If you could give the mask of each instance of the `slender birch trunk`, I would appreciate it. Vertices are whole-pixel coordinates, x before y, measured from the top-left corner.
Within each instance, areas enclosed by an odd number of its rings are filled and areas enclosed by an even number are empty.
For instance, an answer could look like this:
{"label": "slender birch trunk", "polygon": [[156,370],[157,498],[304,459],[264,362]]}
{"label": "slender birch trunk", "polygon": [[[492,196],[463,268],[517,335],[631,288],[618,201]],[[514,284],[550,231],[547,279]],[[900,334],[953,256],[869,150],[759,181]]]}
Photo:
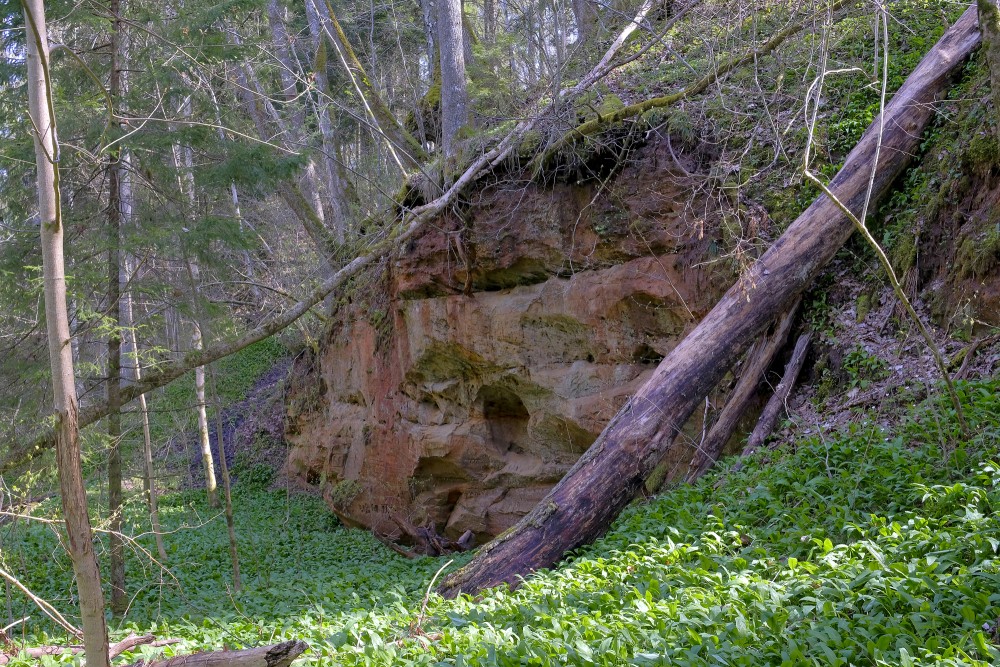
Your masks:
{"label": "slender birch trunk", "polygon": [[[152,460],[151,429],[146,394],[139,394],[138,400],[143,439],[143,483],[146,500],[150,515],[150,520],[158,555],[162,564],[167,559],[158,512],[158,498]],[[132,293],[131,289],[126,289],[122,295],[121,306],[122,340],[122,353],[124,358],[131,361],[124,366],[126,380],[135,383],[141,382],[142,376]],[[121,202],[121,220],[123,225],[131,224],[133,218],[134,202],[130,170],[130,154],[124,150],[121,159],[121,170],[119,187]],[[131,286],[137,269],[135,260],[126,251],[121,265],[120,284]]]}
{"label": "slender birch trunk", "polygon": [[240,592],[242,586],[239,562],[237,537],[235,531],[233,506],[231,492],[231,483],[225,449],[224,425],[222,403],[217,388],[216,375],[213,367],[209,366],[209,372],[211,383],[211,390],[216,418],[217,441],[218,445],[223,486],[225,516],[229,541],[229,548],[233,571],[234,590]]}
{"label": "slender birch trunk", "polygon": [[[148,408],[145,394],[140,394],[138,398],[143,434],[143,467],[144,489],[150,514],[151,525],[159,558],[164,563],[167,558],[159,519],[157,490],[153,466],[151,432]],[[130,379],[136,383],[142,382],[142,373],[139,361],[138,339],[133,311],[133,301],[131,292],[127,290],[122,301],[122,313],[123,329],[125,333],[124,346],[125,358],[134,360],[130,367]],[[124,181],[126,186],[123,190],[123,216],[127,221],[130,216],[130,190],[127,177]],[[135,275],[130,259],[126,258],[126,271],[128,276]]]}
{"label": "slender birch trunk", "polygon": [[[199,442],[205,474],[206,489],[209,505],[213,507],[218,507],[217,486],[210,442],[205,393],[205,366],[197,366],[195,370],[196,407]],[[194,181],[192,148],[174,143],[172,150],[180,191],[186,198],[193,213],[197,201]],[[196,311],[200,308],[199,303],[200,266],[196,260],[188,258],[187,264]],[[203,336],[199,319],[196,315],[192,324],[192,349],[197,353],[203,351]],[[191,116],[191,103],[189,97],[183,101],[181,108],[182,115],[186,118]]]}
{"label": "slender birch trunk", "polygon": [[99,566],[93,547],[93,537],[87,509],[87,500],[82,475],[75,379],[67,305],[63,247],[64,243],[59,191],[58,146],[49,75],[49,54],[43,0],[23,0],[22,4],[28,35],[26,41],[27,81],[37,172],[38,211],[41,234],[46,322],[53,391],[56,426],[55,442],[59,481],[69,550],[77,582],[88,667],[109,667],[109,649]]}
{"label": "slender birch trunk", "polygon": [[[206,479],[206,489],[210,506],[218,507],[217,488],[207,415],[207,405],[205,387],[206,379],[205,366],[197,366],[195,372],[196,408],[197,414],[199,443]],[[193,322],[192,346],[195,351],[200,352],[203,348],[202,330],[199,323]],[[190,261],[189,266],[192,283],[196,286],[199,279],[199,267],[196,262]],[[199,298],[195,293],[194,298]]]}

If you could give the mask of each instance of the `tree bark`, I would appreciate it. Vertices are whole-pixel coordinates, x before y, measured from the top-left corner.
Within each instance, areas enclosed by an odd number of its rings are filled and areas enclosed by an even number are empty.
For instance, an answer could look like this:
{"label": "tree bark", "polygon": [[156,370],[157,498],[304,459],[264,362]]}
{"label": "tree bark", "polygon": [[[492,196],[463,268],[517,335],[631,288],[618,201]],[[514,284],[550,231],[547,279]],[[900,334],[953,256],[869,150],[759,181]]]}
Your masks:
{"label": "tree bark", "polygon": [[[214,467],[214,459],[211,447],[207,414],[207,406],[205,386],[205,365],[195,367],[195,387],[199,445],[203,463],[208,501],[211,507],[218,507],[217,484]],[[193,330],[192,345],[195,351],[203,351],[202,330],[200,325],[196,321],[192,326]],[[193,269],[191,274],[197,273]]]}
{"label": "tree bark", "polygon": [[495,0],[483,0],[483,33],[485,42],[491,45],[495,43],[496,33],[496,11]]}
{"label": "tree bark", "polygon": [[[554,564],[567,551],[597,539],[639,491],[648,475],[669,449],[684,422],[758,334],[797,298],[853,232],[853,224],[827,196],[821,196],[803,213],[686,338],[661,363],[648,382],[628,401],[590,448],[550,493],[512,529],[482,550],[474,560],[446,580],[438,590],[445,596],[476,592],[503,583],[516,586],[522,576]],[[923,131],[936,112],[934,102],[945,89],[951,75],[980,42],[974,7],[969,9],[927,54],[884,110],[885,130],[877,157],[878,123],[868,129],[830,185],[831,191],[853,211],[862,209],[873,173],[872,200],[880,198],[916,152]]]}
{"label": "tree bark", "polygon": [[590,41],[596,31],[597,23],[597,12],[594,0],[572,0],[572,9],[576,21],[577,33],[576,45],[583,45]]}
{"label": "tree bark", "polygon": [[468,97],[465,76],[465,60],[463,42],[463,19],[461,0],[436,0],[438,11],[438,41],[440,60],[441,78],[442,151],[446,164],[456,156],[456,142],[459,132],[468,122]]}
{"label": "tree bark", "polygon": [[213,367],[209,366],[213,402],[216,420],[217,439],[223,487],[224,503],[224,508],[233,574],[234,590],[240,592],[242,585],[238,553],[238,545],[235,531],[233,507],[231,492],[231,482],[225,448],[223,413],[223,406],[217,388],[216,376]]}
{"label": "tree bark", "polygon": [[991,94],[993,106],[995,133],[1000,138],[1000,11],[996,0],[977,0],[977,7],[979,23],[983,41],[983,53],[989,69]]}
{"label": "tree bark", "polygon": [[[145,394],[139,394],[138,399],[143,436],[143,471],[144,489],[150,513],[151,526],[161,564],[167,559],[159,518],[156,482],[153,467],[150,419]],[[140,365],[138,341],[133,312],[133,303],[131,291],[125,291],[122,312],[124,325],[126,358],[132,360],[129,367],[132,383],[139,383],[143,379]],[[125,217],[130,216],[131,189],[126,187],[123,198]],[[133,275],[132,262],[126,257],[126,270],[127,276]],[[126,283],[131,284],[131,278]],[[126,178],[125,185],[129,184]]]}
{"label": "tree bark", "polygon": [[743,451],[742,457],[749,456],[762,446],[773,431],[778,420],[785,408],[787,400],[802,368],[808,351],[810,340],[810,334],[806,333],[800,336],[796,343],[793,354],[787,365],[782,379],[768,402],[748,440],[747,444]]}
{"label": "tree bark", "polygon": [[[107,424],[109,443],[107,473],[108,477],[110,574],[111,592],[110,607],[115,614],[125,614],[128,602],[125,587],[124,547],[121,535],[122,492],[121,427],[121,354],[122,350],[121,293],[121,267],[122,179],[121,148],[116,146],[109,155],[108,168],[108,238],[109,242],[108,263],[107,318],[111,325],[108,341],[107,378],[107,398],[109,409]],[[112,19],[110,47],[111,59],[109,94],[114,109],[122,93],[122,22],[120,18],[120,0],[110,0],[108,8]]]}
{"label": "tree bark", "polygon": [[[203,364],[195,368],[196,415],[197,419],[199,444],[204,468],[206,489],[209,505],[213,507],[218,507],[217,486],[210,442],[205,393],[205,369]],[[180,192],[188,201],[190,208],[190,215],[194,216],[198,197],[195,191],[194,169],[192,149],[175,143],[172,147],[174,163]],[[199,293],[200,275],[200,266],[196,260],[188,258],[186,262],[195,312],[200,311],[200,297]],[[196,315],[192,324],[192,348],[196,353],[203,350],[203,335],[200,317]],[[181,107],[183,116],[187,119],[191,114],[190,96],[183,101]]]}
{"label": "tree bark", "polygon": [[204,652],[144,663],[142,667],[286,667],[309,647],[302,640],[293,640],[278,644],[236,651]]}
{"label": "tree bark", "polygon": [[701,477],[717,460],[735,431],[737,424],[757,392],[757,388],[765,372],[772,363],[787,339],[798,308],[797,302],[779,321],[772,333],[759,341],[759,346],[753,348],[737,383],[729,397],[726,404],[704,440],[700,444],[690,465],[686,478],[689,483]]}
{"label": "tree bark", "polygon": [[[282,86],[281,99],[286,102],[293,102],[297,94],[296,85],[296,67],[293,66],[291,52],[292,41],[285,23],[284,10],[279,4],[277,0],[269,0],[267,5],[268,21],[272,36],[273,54],[279,62],[279,78]],[[295,120],[301,120],[302,113],[298,110]]]}
{"label": "tree bark", "polygon": [[104,613],[104,599],[87,506],[87,498],[82,476],[75,380],[67,305],[63,246],[64,240],[57,165],[59,152],[49,73],[49,52],[43,0],[23,0],[22,4],[28,33],[26,41],[27,83],[37,174],[38,215],[40,224],[46,324],[54,400],[56,454],[62,504],[70,554],[77,582],[85,646],[89,667],[109,667],[108,642]]}
{"label": "tree bark", "polygon": [[327,189],[333,224],[338,243],[343,244],[347,237],[349,225],[355,214],[361,207],[355,188],[343,164],[330,113],[328,100],[332,99],[326,64],[326,47],[320,17],[312,0],[306,0],[305,7],[313,47],[316,53],[316,85],[320,95],[315,98],[314,105],[321,137]]}

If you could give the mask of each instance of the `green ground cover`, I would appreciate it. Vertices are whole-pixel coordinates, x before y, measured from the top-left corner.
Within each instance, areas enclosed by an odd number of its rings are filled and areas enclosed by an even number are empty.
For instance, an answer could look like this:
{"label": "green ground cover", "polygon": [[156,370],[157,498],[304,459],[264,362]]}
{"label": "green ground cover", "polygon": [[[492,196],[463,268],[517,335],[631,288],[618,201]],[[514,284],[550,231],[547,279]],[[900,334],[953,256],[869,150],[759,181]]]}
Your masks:
{"label": "green ground cover", "polygon": [[[165,495],[161,507],[168,536],[169,573],[161,570],[138,551],[129,564],[133,605],[125,619],[111,621],[115,637],[134,631],[184,639],[169,652],[251,646],[295,637],[308,641],[313,664],[372,665],[764,665],[987,665],[999,662],[997,619],[1000,615],[1000,521],[993,510],[1000,505],[1000,400],[997,381],[963,385],[976,437],[960,446],[944,399],[926,401],[890,433],[867,424],[864,415],[845,433],[812,436],[735,472],[730,464],[698,483],[631,506],[605,538],[576,554],[558,569],[534,576],[516,592],[493,590],[477,601],[424,598],[431,578],[448,559],[406,560],[388,551],[364,532],[340,529],[317,499],[258,490],[236,493],[236,526],[241,542],[245,587],[239,594],[231,592],[224,522],[205,507],[200,492]],[[37,592],[67,612],[72,611],[71,570],[52,530],[36,523],[4,532],[3,561]],[[30,644],[53,642],[25,601],[14,597],[14,616],[32,613]],[[137,535],[144,529],[141,504],[133,499],[128,522]],[[45,659],[48,665],[74,660],[68,657]]]}

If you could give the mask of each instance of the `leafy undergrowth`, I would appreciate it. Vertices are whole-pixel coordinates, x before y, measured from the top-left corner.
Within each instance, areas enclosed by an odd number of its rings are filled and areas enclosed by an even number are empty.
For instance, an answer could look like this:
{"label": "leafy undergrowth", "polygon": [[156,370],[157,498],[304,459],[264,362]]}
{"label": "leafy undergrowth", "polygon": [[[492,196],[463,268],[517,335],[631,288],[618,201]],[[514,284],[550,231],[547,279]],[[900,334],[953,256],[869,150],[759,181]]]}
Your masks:
{"label": "leafy undergrowth", "polygon": [[[937,398],[918,407],[891,433],[860,423],[844,433],[820,436],[770,454],[771,462],[753,460],[738,472],[729,464],[702,481],[629,508],[603,540],[581,551],[559,569],[534,576],[517,591],[491,591],[478,600],[446,601],[432,595],[423,608],[424,591],[443,560],[407,561],[387,551],[365,533],[337,528],[317,501],[258,491],[237,496],[237,529],[241,539],[245,590],[230,594],[224,525],[217,517],[199,528],[177,530],[168,536],[172,581],[150,566],[131,565],[132,581],[143,580],[126,621],[113,625],[116,636],[131,630],[184,639],[170,653],[253,645],[300,637],[312,645],[307,660],[315,664],[366,665],[624,665],[872,665],[997,664],[1000,605],[1000,524],[993,510],[1000,505],[1000,465],[995,461],[1000,434],[1000,380],[963,385],[975,438],[959,448],[946,401]],[[26,582],[68,611],[69,569],[52,536],[38,526],[21,531],[15,550],[4,548],[7,565],[27,568]],[[208,515],[197,494],[164,497],[164,519],[171,528],[202,523]],[[37,633],[25,639],[39,644],[51,639]]]}

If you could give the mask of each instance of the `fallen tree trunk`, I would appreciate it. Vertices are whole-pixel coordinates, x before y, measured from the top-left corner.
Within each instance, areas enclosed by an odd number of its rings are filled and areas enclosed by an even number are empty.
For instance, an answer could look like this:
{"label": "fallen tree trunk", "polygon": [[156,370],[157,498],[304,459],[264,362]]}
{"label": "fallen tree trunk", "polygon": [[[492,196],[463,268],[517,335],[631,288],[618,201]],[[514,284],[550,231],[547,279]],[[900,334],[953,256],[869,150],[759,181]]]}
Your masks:
{"label": "fallen tree trunk", "polygon": [[[286,667],[307,649],[308,645],[300,640],[292,640],[273,645],[233,651],[204,652],[145,662],[140,660],[131,667]],[[178,642],[180,640],[167,640],[155,641],[153,635],[137,636],[133,635],[110,647],[109,654],[110,659],[144,644],[162,646]],[[26,657],[39,660],[43,657],[61,655],[68,651],[75,654],[83,653],[83,646],[47,646],[24,649],[19,655]],[[4,665],[18,655],[6,655],[0,652],[0,665]]]}
{"label": "fallen tree trunk", "polygon": [[[14,658],[23,657],[39,660],[46,656],[57,656],[69,652],[75,654],[84,654],[84,646],[60,646],[56,645],[18,649],[14,646],[8,645],[6,652],[0,651],[0,665],[5,665]],[[173,639],[156,641],[154,636],[150,635],[138,636],[133,634],[121,641],[109,646],[109,661],[124,653],[142,645],[163,646],[179,642],[180,640]],[[0,635],[0,641],[6,638]],[[5,641],[9,643],[9,638]]]}
{"label": "fallen tree trunk", "polygon": [[773,431],[781,414],[785,409],[787,400],[802,368],[807,354],[811,336],[807,333],[801,335],[797,342],[792,356],[786,367],[783,377],[761,415],[743,451],[742,456],[746,457],[751,455],[762,446]]}
{"label": "fallen tree trunk", "polygon": [[735,431],[738,423],[753,399],[761,379],[788,337],[794,317],[798,310],[798,301],[779,321],[770,335],[761,340],[751,351],[742,373],[725,406],[705,438],[698,447],[685,479],[690,483],[701,477],[717,460]]}
{"label": "fallen tree trunk", "polygon": [[[589,449],[550,493],[516,526],[482,550],[475,559],[443,582],[438,591],[447,598],[506,583],[516,586],[520,578],[540,568],[549,567],[570,550],[598,538],[642,487],[645,479],[672,446],[681,426],[752,341],[805,290],[853,231],[853,224],[826,195],[818,197],[688,336],[662,362],[647,383],[622,408]],[[935,114],[934,103],[944,91],[951,76],[980,42],[975,9],[970,7],[927,54],[884,110],[884,131],[879,151],[878,122],[868,129],[830,185],[830,190],[853,211],[862,210],[872,178],[871,200],[880,199],[917,150],[924,129]]]}
{"label": "fallen tree trunk", "polygon": [[292,640],[273,645],[258,647],[244,650],[208,652],[179,656],[167,659],[136,663],[136,667],[286,667],[307,649],[308,645],[300,640]]}

